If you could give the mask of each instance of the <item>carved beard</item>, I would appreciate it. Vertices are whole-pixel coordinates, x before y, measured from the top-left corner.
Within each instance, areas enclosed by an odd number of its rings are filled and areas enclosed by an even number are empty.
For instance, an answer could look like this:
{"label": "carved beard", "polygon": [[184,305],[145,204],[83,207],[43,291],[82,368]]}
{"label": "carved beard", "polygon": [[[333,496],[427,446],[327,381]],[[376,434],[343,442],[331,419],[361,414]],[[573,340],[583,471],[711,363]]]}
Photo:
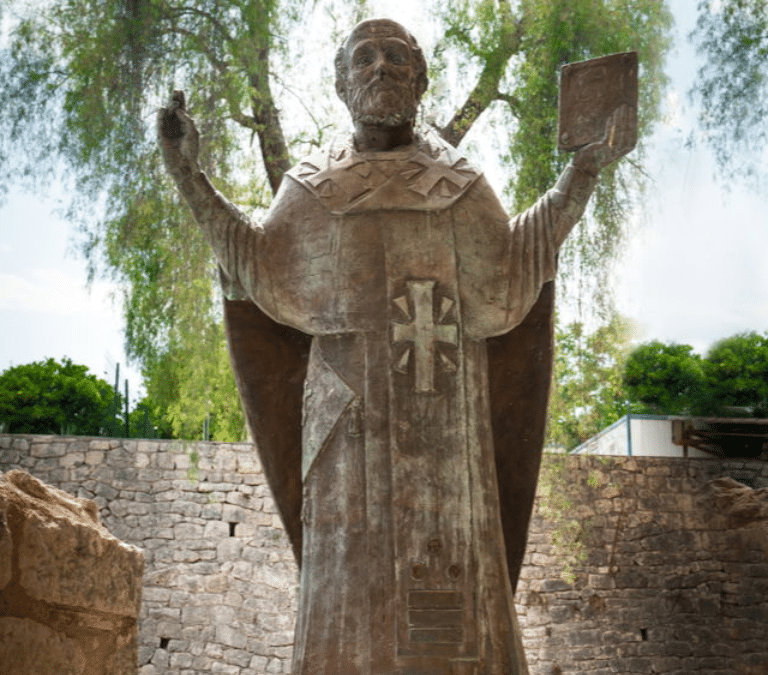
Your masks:
{"label": "carved beard", "polygon": [[397,127],[415,119],[418,103],[410,84],[391,83],[385,84],[376,81],[364,87],[358,87],[350,91],[349,108],[354,121],[368,125],[391,127]]}

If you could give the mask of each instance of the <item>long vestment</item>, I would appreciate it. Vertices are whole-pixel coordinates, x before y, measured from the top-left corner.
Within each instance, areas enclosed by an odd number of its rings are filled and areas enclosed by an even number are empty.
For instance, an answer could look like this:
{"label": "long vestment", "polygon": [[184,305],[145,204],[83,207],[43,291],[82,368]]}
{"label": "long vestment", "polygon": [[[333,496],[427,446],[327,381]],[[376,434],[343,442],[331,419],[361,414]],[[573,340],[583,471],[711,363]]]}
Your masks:
{"label": "long vestment", "polygon": [[212,242],[227,277],[276,322],[313,336],[303,391],[301,475],[303,485],[301,583],[293,675],[505,675],[526,673],[506,562],[490,417],[486,340],[518,326],[534,304],[544,283],[554,277],[557,250],[571,223],[562,223],[553,191],[511,222],[484,178],[450,147],[431,137],[391,152],[357,153],[346,142],[303,161],[288,174],[262,226],[212,233]]}

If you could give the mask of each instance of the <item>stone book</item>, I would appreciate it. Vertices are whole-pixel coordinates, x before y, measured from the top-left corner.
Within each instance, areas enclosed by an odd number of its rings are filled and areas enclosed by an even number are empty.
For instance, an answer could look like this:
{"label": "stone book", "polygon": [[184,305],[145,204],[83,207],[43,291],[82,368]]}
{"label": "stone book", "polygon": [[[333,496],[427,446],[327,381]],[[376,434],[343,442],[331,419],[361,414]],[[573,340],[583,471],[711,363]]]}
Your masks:
{"label": "stone book", "polygon": [[638,104],[638,62],[637,51],[610,55],[589,60],[565,65],[561,68],[559,104],[559,123],[558,138],[560,151],[573,151],[590,143],[600,141],[606,132],[606,123],[613,112],[624,103],[636,109]]}

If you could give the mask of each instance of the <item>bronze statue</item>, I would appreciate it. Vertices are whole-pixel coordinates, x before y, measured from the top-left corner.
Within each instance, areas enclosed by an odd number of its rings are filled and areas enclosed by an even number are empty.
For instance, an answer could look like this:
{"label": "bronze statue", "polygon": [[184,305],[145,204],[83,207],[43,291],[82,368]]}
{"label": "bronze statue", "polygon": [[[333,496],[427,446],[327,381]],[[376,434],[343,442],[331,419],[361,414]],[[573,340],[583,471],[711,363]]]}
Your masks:
{"label": "bronze statue", "polygon": [[417,106],[427,86],[426,63],[414,37],[394,21],[378,20],[359,23],[337,53],[337,91],[353,116],[354,134],[303,160],[287,174],[263,223],[253,224],[213,188],[197,165],[198,136],[193,123],[179,102],[161,111],[158,127],[166,164],[216,253],[228,294],[226,313],[232,360],[255,441],[302,572],[293,675],[506,675],[527,673],[513,602],[539,464],[551,362],[551,317],[534,309],[544,284],[555,277],[557,250],[583,212],[600,169],[632,149],[636,125],[634,108],[622,105],[611,115],[604,139],[578,149],[556,185],[531,208],[510,221],[482,174],[440,138],[413,130]]}

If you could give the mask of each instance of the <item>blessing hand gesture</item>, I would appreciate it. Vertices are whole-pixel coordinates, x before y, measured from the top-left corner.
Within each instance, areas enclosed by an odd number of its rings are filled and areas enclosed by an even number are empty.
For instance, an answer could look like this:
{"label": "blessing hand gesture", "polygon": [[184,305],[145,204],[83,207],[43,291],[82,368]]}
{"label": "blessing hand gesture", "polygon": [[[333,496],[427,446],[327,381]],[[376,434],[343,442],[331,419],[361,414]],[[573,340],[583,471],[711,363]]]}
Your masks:
{"label": "blessing hand gesture", "polygon": [[169,106],[159,109],[157,120],[157,133],[158,139],[166,166],[173,175],[177,174],[179,170],[196,168],[198,164],[199,144],[199,135],[193,120],[186,112],[185,97],[184,92],[180,90],[174,90]]}

